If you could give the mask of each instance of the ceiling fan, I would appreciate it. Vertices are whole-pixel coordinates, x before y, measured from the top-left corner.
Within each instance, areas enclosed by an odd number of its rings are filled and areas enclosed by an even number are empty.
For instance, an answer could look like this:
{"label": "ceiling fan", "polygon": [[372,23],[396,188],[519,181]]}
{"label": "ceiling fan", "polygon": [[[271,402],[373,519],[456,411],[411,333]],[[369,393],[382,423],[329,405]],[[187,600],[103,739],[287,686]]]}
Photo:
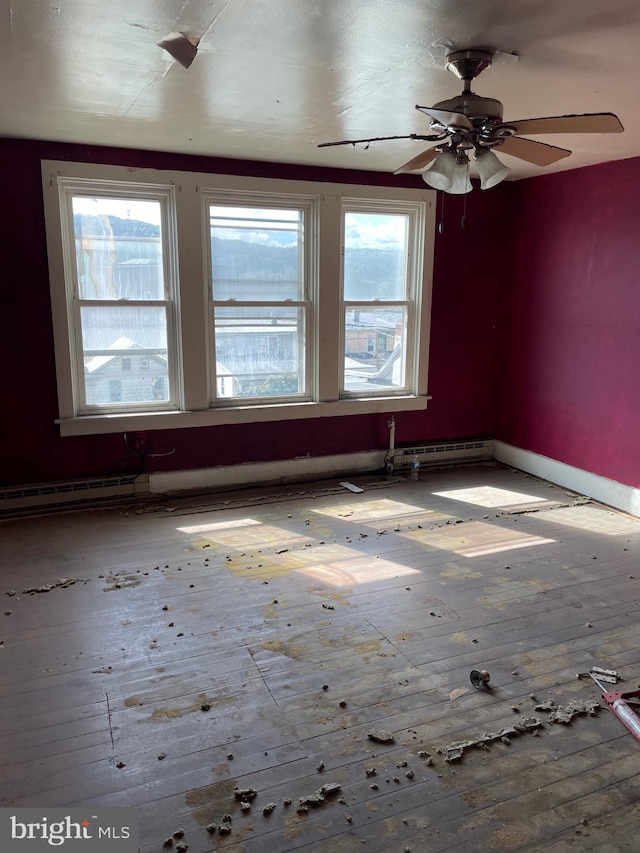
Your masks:
{"label": "ceiling fan", "polygon": [[539,166],[547,166],[571,155],[569,150],[529,139],[523,136],[552,133],[615,133],[625,130],[614,113],[600,113],[536,118],[503,122],[503,106],[500,101],[475,94],[471,90],[471,81],[492,64],[493,50],[469,49],[450,52],[446,59],[446,68],[465,83],[459,96],[436,103],[433,107],[416,105],[416,109],[430,117],[430,135],[414,134],[322,143],[318,147],[365,143],[394,139],[408,139],[439,143],[415,156],[393,173],[398,174],[423,170],[423,180],[436,189],[455,194],[468,193],[472,188],[468,173],[470,156],[474,159],[482,189],[489,189],[507,177],[511,170],[495,156],[494,149]]}

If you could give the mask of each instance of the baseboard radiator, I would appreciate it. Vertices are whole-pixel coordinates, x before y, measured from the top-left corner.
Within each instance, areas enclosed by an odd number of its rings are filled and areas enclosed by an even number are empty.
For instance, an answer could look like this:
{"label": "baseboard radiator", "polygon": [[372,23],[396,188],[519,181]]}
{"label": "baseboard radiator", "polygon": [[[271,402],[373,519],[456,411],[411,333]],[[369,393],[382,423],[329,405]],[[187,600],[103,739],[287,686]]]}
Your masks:
{"label": "baseboard radiator", "polygon": [[[206,471],[167,472],[161,475],[153,474],[126,475],[13,487],[0,489],[0,517],[37,512],[53,511],[84,505],[88,506],[148,497],[169,492],[216,489],[233,486],[266,483],[287,479],[284,475],[288,470],[286,461],[278,463],[279,479],[272,472],[273,463],[255,463],[210,469],[208,476]],[[491,460],[493,456],[493,440],[470,440],[466,441],[426,444],[395,448],[390,454],[366,452],[328,458],[312,457],[293,460],[296,464],[291,472],[291,479],[302,480],[330,477],[334,474],[364,473],[383,468],[385,460],[389,472],[410,468],[415,458],[422,468],[474,463]],[[163,487],[162,478],[169,480]]]}
{"label": "baseboard radiator", "polygon": [[486,440],[452,441],[453,442],[427,444],[399,447],[395,448],[390,455],[393,471],[411,467],[416,459],[422,467],[435,467],[459,463],[469,463],[487,461],[493,459],[494,442],[491,438]]}
{"label": "baseboard radiator", "polygon": [[114,499],[118,500],[129,497],[142,497],[149,494],[148,474],[74,480],[57,483],[38,484],[0,489],[0,515],[16,513],[26,510],[46,510],[79,504],[90,504],[106,502]]}

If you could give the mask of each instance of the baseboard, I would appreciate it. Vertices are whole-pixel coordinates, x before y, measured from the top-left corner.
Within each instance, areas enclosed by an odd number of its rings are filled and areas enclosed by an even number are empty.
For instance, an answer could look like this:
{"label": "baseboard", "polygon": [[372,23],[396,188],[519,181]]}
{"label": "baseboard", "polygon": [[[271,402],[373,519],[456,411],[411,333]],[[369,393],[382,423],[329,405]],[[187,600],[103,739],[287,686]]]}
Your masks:
{"label": "baseboard", "polygon": [[298,482],[361,473],[370,473],[383,470],[385,465],[385,450],[316,457],[308,456],[277,461],[236,464],[191,470],[149,473],[149,487],[151,494],[161,495],[185,491],[204,491],[256,485],[270,485],[291,482]]}
{"label": "baseboard", "polygon": [[496,461],[534,475],[583,495],[590,497],[607,505],[640,518],[640,489],[589,472],[536,453],[518,448],[498,440],[494,440],[494,457]]}
{"label": "baseboard", "polygon": [[414,456],[419,459],[421,466],[432,467],[475,463],[492,459],[493,441],[480,439],[436,443],[396,448],[390,455],[388,451],[369,451],[314,457],[308,456],[285,460],[237,464],[200,469],[149,474],[149,489],[151,494],[161,495],[187,491],[204,491],[260,485],[270,485],[386,471],[387,462],[391,461],[393,472],[406,473]]}
{"label": "baseboard", "polygon": [[[0,502],[0,511],[26,512],[31,508],[44,511],[98,499],[110,499],[174,494],[182,492],[210,491],[259,485],[271,485],[324,479],[343,476],[348,477],[384,471],[389,454],[382,450],[313,457],[307,456],[286,460],[237,464],[190,470],[151,473],[132,478],[126,489],[120,484],[107,483],[112,490],[108,497],[102,480],[82,482],[82,490],[77,483],[51,484],[8,489]],[[640,490],[529,451],[496,440],[473,442],[438,444],[409,448],[410,456],[419,452],[421,463],[429,462],[434,465],[473,464],[481,453],[482,459],[493,457],[497,461],[554,483],[640,518]],[[396,448],[394,460],[399,471],[408,464],[404,454],[406,448]]]}

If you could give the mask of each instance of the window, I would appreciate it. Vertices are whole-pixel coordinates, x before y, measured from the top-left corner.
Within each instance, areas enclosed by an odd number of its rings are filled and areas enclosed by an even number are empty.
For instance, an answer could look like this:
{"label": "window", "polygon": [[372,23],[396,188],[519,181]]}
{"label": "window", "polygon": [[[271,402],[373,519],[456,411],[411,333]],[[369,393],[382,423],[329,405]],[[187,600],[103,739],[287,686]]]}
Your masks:
{"label": "window", "polygon": [[141,170],[44,161],[42,166],[59,397],[59,423],[63,435],[315,417],[425,409],[435,194],[432,190],[414,190]]}
{"label": "window", "polygon": [[142,411],[173,406],[175,401],[166,395],[160,400],[153,395],[150,384],[131,372],[131,351],[145,356],[135,360],[141,369],[149,369],[150,357],[166,379],[172,369],[174,314],[170,252],[166,233],[171,213],[171,190],[70,180],[60,185],[60,210],[67,291],[68,329],[71,342],[70,357],[75,411],[79,416],[121,411]]}
{"label": "window", "polygon": [[343,203],[343,268],[344,366],[341,393],[343,397],[379,396],[383,394],[409,394],[413,386],[414,370],[411,360],[411,349],[416,336],[416,304],[419,296],[421,267],[416,268],[415,259],[421,248],[423,224],[419,208],[414,206],[403,208],[395,204],[350,200]]}
{"label": "window", "polygon": [[309,399],[308,336],[310,306],[305,258],[305,222],[309,219],[310,205],[305,207],[275,206],[278,199],[272,199],[264,206],[242,206],[208,203],[210,235],[211,325],[214,343],[212,355],[215,383],[212,393],[212,402],[235,399],[259,401],[290,398]]}

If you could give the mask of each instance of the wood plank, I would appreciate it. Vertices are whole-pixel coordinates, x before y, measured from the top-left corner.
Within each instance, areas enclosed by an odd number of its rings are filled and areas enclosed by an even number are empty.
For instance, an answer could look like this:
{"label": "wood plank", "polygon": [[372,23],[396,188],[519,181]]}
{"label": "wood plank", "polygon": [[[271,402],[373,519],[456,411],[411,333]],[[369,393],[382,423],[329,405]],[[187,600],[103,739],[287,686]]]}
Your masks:
{"label": "wood plank", "polygon": [[[466,754],[460,765],[447,764],[437,749],[484,730],[495,731],[535,708],[530,694],[562,702],[572,697],[597,699],[595,684],[576,680],[575,673],[595,663],[620,669],[630,685],[640,678],[640,633],[635,568],[640,548],[640,522],[510,469],[480,466],[429,472],[420,481],[357,479],[365,492],[356,495],[327,483],[177,499],[170,504],[14,520],[3,524],[3,579],[10,616],[1,617],[0,726],[0,803],[16,805],[135,805],[140,811],[143,853],[156,853],[176,827],[185,826],[190,853],[353,850],[570,849],[635,849],[637,743],[608,710],[563,727],[545,724],[542,733]],[[299,816],[296,801],[329,780],[341,783],[343,797]],[[235,785],[256,787],[258,795],[249,815],[242,815],[232,793]],[[69,588],[26,596],[21,590],[72,575],[82,580]],[[234,816],[229,837],[210,836],[204,827],[227,812]],[[487,668],[492,672],[491,691],[471,688],[470,669]],[[372,725],[393,732],[395,743],[383,747],[366,737]],[[278,804],[270,817],[261,813],[267,801]],[[434,757],[431,767],[418,754],[426,749]],[[469,691],[452,701],[451,690]]]}

